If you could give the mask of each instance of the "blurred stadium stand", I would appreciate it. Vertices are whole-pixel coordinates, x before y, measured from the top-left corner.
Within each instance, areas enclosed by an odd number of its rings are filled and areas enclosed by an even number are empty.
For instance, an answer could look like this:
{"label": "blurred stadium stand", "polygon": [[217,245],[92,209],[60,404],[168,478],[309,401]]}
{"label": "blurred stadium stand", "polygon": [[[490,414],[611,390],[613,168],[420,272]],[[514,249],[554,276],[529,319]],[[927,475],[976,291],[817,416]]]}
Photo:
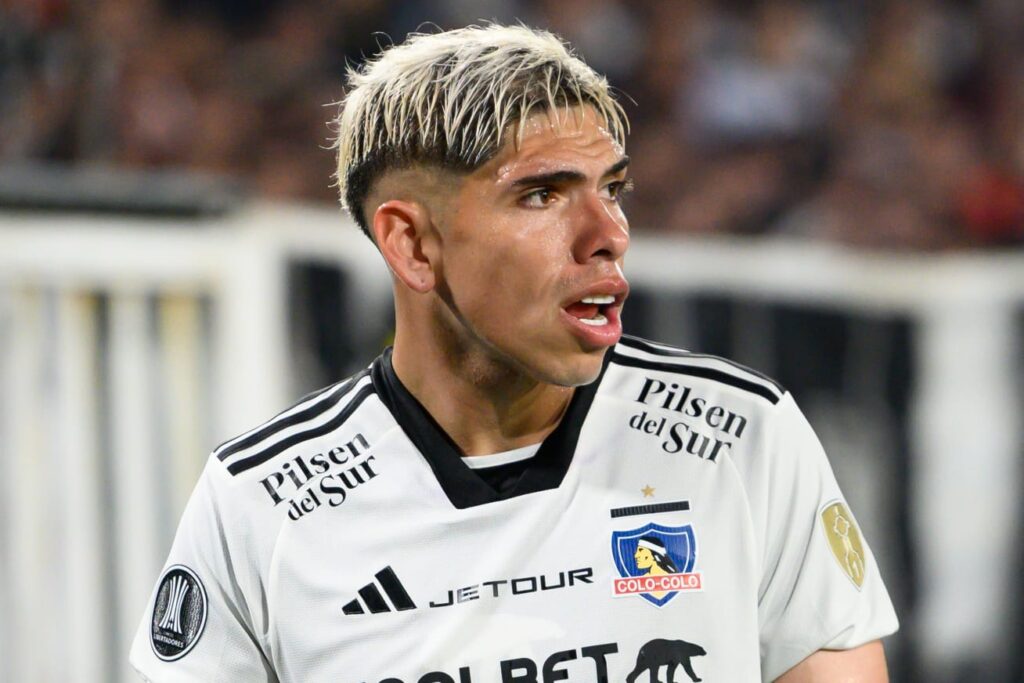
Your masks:
{"label": "blurred stadium stand", "polygon": [[637,188],[631,216],[641,230],[695,234],[789,234],[872,247],[937,250],[971,246],[994,247],[1024,243],[1024,5],[1016,0],[941,1],[741,0],[357,0],[95,0],[2,0],[0,18],[0,160],[87,162],[139,169],[176,168],[234,175],[264,197],[332,201],[329,103],[341,99],[342,72],[408,32],[496,19],[546,27],[564,36],[621,91],[633,124],[630,146]]}

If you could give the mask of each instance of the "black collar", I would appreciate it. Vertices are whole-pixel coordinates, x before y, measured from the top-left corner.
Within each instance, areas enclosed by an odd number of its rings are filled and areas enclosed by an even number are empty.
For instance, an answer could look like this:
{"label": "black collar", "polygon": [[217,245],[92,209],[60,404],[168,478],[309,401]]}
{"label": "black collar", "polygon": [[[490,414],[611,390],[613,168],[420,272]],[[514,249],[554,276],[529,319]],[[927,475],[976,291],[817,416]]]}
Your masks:
{"label": "black collar", "polygon": [[560,485],[572,460],[582,426],[611,357],[611,353],[606,353],[599,378],[590,384],[577,388],[558,426],[544,441],[536,455],[529,460],[524,472],[515,485],[500,493],[462,462],[463,452],[419,402],[404,386],[394,372],[391,357],[393,349],[389,348],[374,363],[371,371],[372,381],[377,394],[413,443],[425,457],[440,485],[453,505],[460,509],[498,501],[524,494],[556,488]]}

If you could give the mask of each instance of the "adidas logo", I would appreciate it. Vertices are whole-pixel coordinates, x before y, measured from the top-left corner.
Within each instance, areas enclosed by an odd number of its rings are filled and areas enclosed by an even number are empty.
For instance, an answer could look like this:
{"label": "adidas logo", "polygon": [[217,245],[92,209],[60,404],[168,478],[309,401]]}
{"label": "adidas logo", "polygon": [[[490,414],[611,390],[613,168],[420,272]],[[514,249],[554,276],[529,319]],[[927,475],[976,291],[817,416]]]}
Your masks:
{"label": "adidas logo", "polygon": [[[359,598],[354,599],[342,607],[343,614],[354,615],[365,614],[367,609],[374,614],[415,609],[416,606],[391,567],[387,566],[374,575],[377,583],[371,582],[358,590]],[[383,589],[394,608],[393,610],[385,600],[378,587],[377,582]]]}

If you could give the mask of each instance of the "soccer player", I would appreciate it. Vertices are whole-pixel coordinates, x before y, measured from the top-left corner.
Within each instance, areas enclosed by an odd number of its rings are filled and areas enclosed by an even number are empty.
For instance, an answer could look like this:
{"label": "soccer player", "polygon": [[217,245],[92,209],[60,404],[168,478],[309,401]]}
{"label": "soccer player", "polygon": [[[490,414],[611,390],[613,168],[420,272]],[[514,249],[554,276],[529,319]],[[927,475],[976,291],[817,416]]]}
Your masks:
{"label": "soccer player", "polygon": [[[622,265],[630,238],[620,200],[628,186],[624,115],[605,82],[551,34],[520,27],[487,26],[412,37],[353,72],[338,121],[338,178],[344,205],[379,250],[394,279],[395,344],[356,376],[315,393],[271,420],[215,448],[187,509],[130,654],[135,668],[152,681],[329,681],[343,683],[518,683],[655,681],[685,674],[694,681],[883,681],[888,678],[880,638],[896,630],[896,618],[871,553],[862,541],[817,440],[789,394],[772,381],[728,361],[622,335],[620,313],[629,289]],[[659,573],[641,567],[654,549],[664,557]]]}

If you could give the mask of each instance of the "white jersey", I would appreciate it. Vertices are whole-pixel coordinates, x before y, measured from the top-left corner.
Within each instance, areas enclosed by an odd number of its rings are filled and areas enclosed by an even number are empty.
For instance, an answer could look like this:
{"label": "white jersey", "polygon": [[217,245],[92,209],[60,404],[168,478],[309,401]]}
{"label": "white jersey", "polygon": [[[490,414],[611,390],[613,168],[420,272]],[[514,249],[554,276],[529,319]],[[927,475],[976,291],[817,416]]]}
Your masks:
{"label": "white jersey", "polygon": [[529,458],[507,457],[495,468],[467,467],[457,448],[394,375],[389,352],[347,382],[330,387],[214,451],[181,520],[175,543],[131,649],[131,663],[151,681],[266,681],[354,683],[546,683],[773,680],[819,648],[849,649],[894,632],[898,623],[872,555],[843,499],[818,440],[788,393],[756,373],[719,359],[626,337],[607,356],[600,380],[577,390],[559,426]]}

